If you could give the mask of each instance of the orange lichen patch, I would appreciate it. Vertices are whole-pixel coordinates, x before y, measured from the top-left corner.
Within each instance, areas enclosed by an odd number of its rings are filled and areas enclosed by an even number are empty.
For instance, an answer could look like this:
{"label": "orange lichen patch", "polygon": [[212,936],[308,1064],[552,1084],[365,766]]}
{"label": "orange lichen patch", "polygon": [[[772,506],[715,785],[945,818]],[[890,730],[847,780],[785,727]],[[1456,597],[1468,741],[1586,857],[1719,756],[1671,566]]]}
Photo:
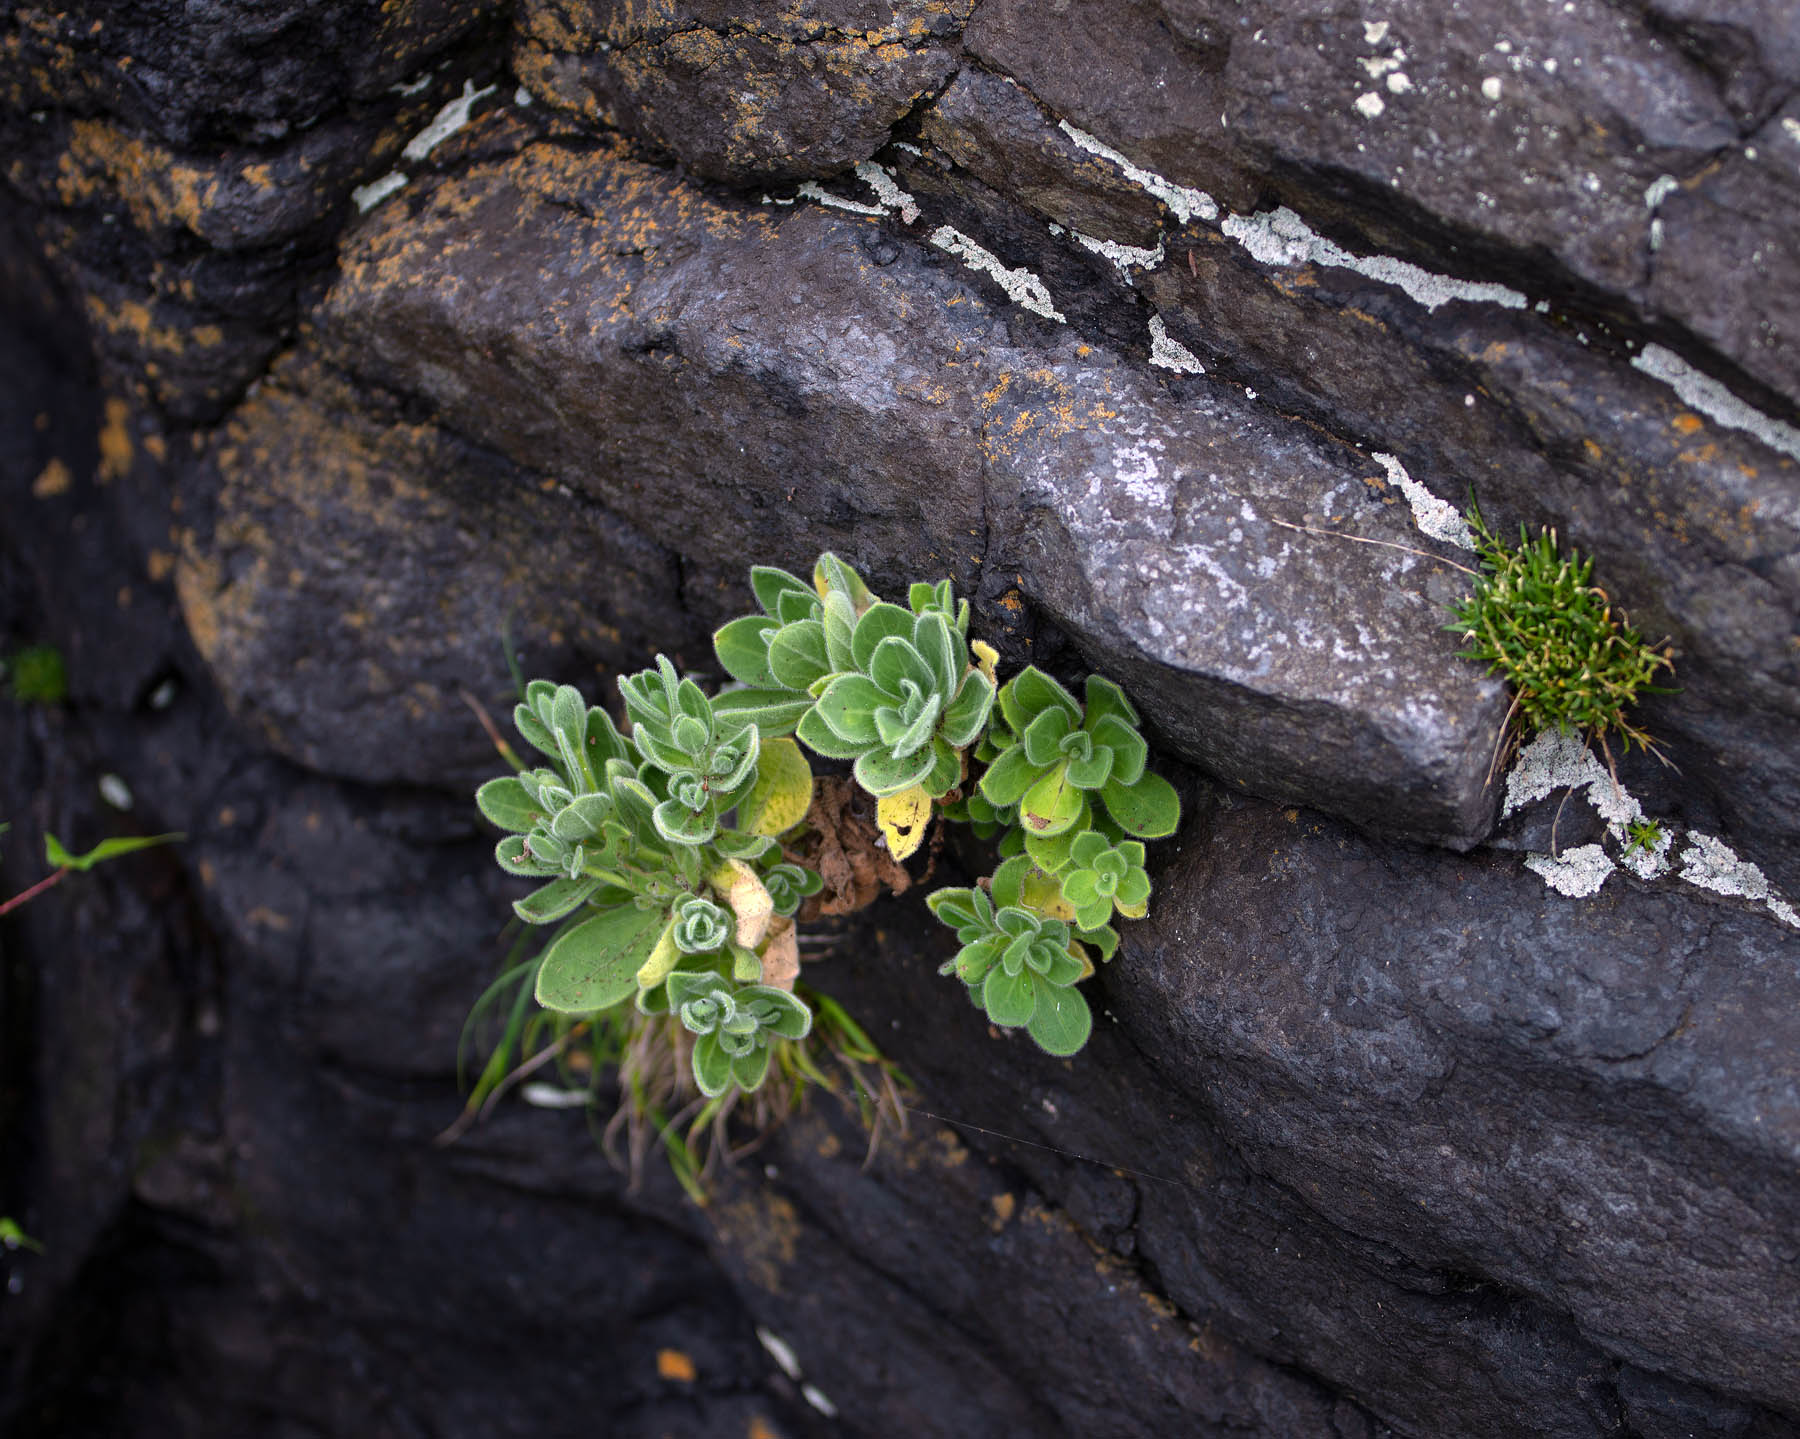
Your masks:
{"label": "orange lichen patch", "polygon": [[72,475],[68,467],[60,458],[52,457],[32,483],[31,492],[36,498],[44,499],[63,494],[69,491],[72,485]]}
{"label": "orange lichen patch", "polygon": [[176,571],[176,591],[186,625],[199,653],[211,664],[221,655],[224,630],[219,603],[223,573],[215,557],[193,550],[191,532],[184,537],[189,541]]}
{"label": "orange lichen patch", "polygon": [[189,325],[177,307],[174,323],[163,323],[153,305],[161,307],[162,301],[125,300],[111,306],[99,295],[89,294],[84,299],[84,308],[96,329],[122,342],[127,348],[145,353],[144,373],[154,377],[163,371],[157,360],[174,361],[188,353],[191,347],[212,348],[224,342],[224,331],[216,324]]}
{"label": "orange lichen patch", "polygon": [[153,432],[144,436],[142,442],[145,449],[154,459],[161,461],[166,458],[167,450],[165,439],[161,433]]}
{"label": "orange lichen patch", "polygon": [[1597,462],[1604,458],[1604,453],[1600,445],[1590,438],[1584,437],[1583,443],[1584,450],[1590,460]]}
{"label": "orange lichen patch", "polygon": [[656,1358],[657,1373],[661,1379],[683,1383],[693,1383],[697,1377],[697,1369],[691,1357],[682,1351],[670,1348],[663,1348],[658,1351]]}
{"label": "orange lichen patch", "polygon": [[713,1212],[716,1226],[740,1261],[750,1281],[769,1293],[781,1293],[783,1272],[796,1262],[801,1229],[799,1217],[793,1203],[779,1195],[760,1190],[734,1202],[720,1207]]}
{"label": "orange lichen patch", "polygon": [[1694,434],[1703,428],[1704,423],[1699,416],[1685,411],[1673,417],[1670,423],[1671,427],[1684,436]]}
{"label": "orange lichen patch", "polygon": [[292,927],[292,921],[288,916],[264,906],[257,906],[249,910],[245,917],[249,923],[280,932],[288,932]]}
{"label": "orange lichen patch", "polygon": [[100,456],[97,478],[103,484],[122,477],[129,473],[134,451],[128,423],[131,412],[129,404],[121,398],[109,397],[105,403],[103,426],[98,437]]}
{"label": "orange lichen patch", "polygon": [[990,1201],[992,1212],[990,1228],[997,1232],[1003,1229],[1014,1217],[1017,1202],[1015,1196],[1009,1192],[1003,1192],[993,1196]]}
{"label": "orange lichen patch", "polygon": [[759,1415],[753,1415],[749,1422],[746,1439],[784,1439],[779,1431],[775,1429],[769,1421]]}

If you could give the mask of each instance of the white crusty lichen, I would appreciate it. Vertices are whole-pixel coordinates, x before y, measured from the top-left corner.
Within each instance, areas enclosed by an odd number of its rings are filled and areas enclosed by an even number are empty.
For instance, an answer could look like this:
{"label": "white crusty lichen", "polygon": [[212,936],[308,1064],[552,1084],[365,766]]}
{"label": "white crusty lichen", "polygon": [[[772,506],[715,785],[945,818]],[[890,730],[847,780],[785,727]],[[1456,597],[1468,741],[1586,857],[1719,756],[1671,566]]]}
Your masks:
{"label": "white crusty lichen", "polygon": [[1416,527],[1427,536],[1472,552],[1475,548],[1473,535],[1463,514],[1452,505],[1436,496],[1424,485],[1411,477],[1397,458],[1391,454],[1377,453],[1372,456],[1383,467],[1389,482],[1399,489],[1408,501]]}
{"label": "white crusty lichen", "polygon": [[[1101,239],[1073,230],[1072,236],[1083,248],[1108,260],[1128,279],[1131,266],[1153,271],[1165,258],[1164,242],[1160,239],[1154,250]],[[1051,233],[1059,235],[1063,233],[1062,226],[1050,225]]]}
{"label": "white crusty lichen", "polygon": [[797,196],[811,199],[827,207],[871,217],[885,217],[888,212],[884,206],[864,204],[839,197],[826,191],[816,181],[806,181],[798,187]]}
{"label": "white crusty lichen", "polygon": [[361,213],[365,213],[390,195],[405,187],[410,177],[400,171],[391,171],[368,184],[352,190],[351,197]]}
{"label": "white crusty lichen", "polygon": [[902,223],[910,225],[918,219],[920,211],[914,197],[899,185],[890,171],[874,162],[865,160],[855,166],[856,173],[875,193],[879,202],[886,210],[898,213]]}
{"label": "white crusty lichen", "polygon": [[1041,278],[1024,268],[1008,268],[994,255],[969,237],[945,224],[937,228],[930,237],[933,245],[961,258],[968,268],[987,275],[999,284],[1013,302],[1028,310],[1065,324],[1066,318],[1055,308],[1047,287]]}
{"label": "white crusty lichen", "polygon": [[1525,309],[1526,296],[1509,287],[1495,283],[1467,281],[1430,272],[1408,262],[1384,255],[1357,256],[1321,236],[1293,211],[1283,207],[1249,216],[1229,215],[1220,227],[1224,234],[1240,243],[1259,263],[1286,267],[1306,263],[1347,269],[1397,287],[1429,311],[1452,301],[1493,304],[1512,309]]}
{"label": "white crusty lichen", "polygon": [[1059,126],[1077,146],[1116,165],[1134,184],[1163,203],[1181,224],[1197,217],[1208,222],[1217,219],[1219,212],[1216,202],[1204,191],[1175,184],[1164,177],[1137,165],[1121,153],[1063,119]]}
{"label": "white crusty lichen", "polygon": [[1563,851],[1560,855],[1529,855],[1525,861],[1526,867],[1541,876],[1549,887],[1571,898],[1585,898],[1597,892],[1616,869],[1602,847],[1595,843]]}
{"label": "white crusty lichen", "polygon": [[1724,425],[1750,434],[1769,447],[1800,460],[1800,430],[1752,408],[1716,380],[1697,371],[1666,348],[1651,343],[1631,360],[1633,367],[1670,386],[1687,405]]}
{"label": "white crusty lichen", "polygon": [[1507,778],[1507,790],[1502,812],[1504,817],[1561,789],[1585,790],[1587,800],[1615,836],[1623,842],[1628,825],[1645,817],[1640,803],[1617,782],[1579,735],[1554,729],[1540,732],[1521,751]]}
{"label": "white crusty lichen", "polygon": [[1205,373],[1203,365],[1192,352],[1168,335],[1165,325],[1160,315],[1153,315],[1148,323],[1152,342],[1151,364],[1179,372],[1198,375]]}
{"label": "white crusty lichen", "polygon": [[[1578,735],[1545,730],[1524,747],[1508,776],[1503,818],[1560,790],[1582,791],[1607,828],[1608,834],[1621,851],[1619,864],[1646,882],[1669,874],[1676,837],[1658,823],[1655,840],[1647,847],[1632,840],[1631,829],[1647,820],[1640,802],[1619,784]],[[1760,867],[1740,857],[1719,838],[1696,831],[1688,831],[1675,877],[1710,892],[1762,902],[1780,921],[1800,929],[1800,913],[1771,886]],[[1561,893],[1577,898],[1595,892],[1605,880],[1598,867],[1603,860],[1609,873],[1614,865],[1599,846],[1586,846],[1555,856],[1531,855],[1525,864]],[[1585,883],[1592,887],[1582,890],[1571,887]]]}
{"label": "white crusty lichen", "polygon": [[493,83],[476,90],[471,80],[465,80],[461,95],[445,104],[431,122],[411,139],[402,152],[404,159],[415,162],[425,160],[434,149],[453,133],[467,125],[474,104],[497,88]]}
{"label": "white crusty lichen", "polygon": [[1687,882],[1716,893],[1763,902],[1784,923],[1800,929],[1800,914],[1773,889],[1759,866],[1738,856],[1731,848],[1715,837],[1696,831],[1687,833],[1688,847],[1680,856],[1680,877]]}

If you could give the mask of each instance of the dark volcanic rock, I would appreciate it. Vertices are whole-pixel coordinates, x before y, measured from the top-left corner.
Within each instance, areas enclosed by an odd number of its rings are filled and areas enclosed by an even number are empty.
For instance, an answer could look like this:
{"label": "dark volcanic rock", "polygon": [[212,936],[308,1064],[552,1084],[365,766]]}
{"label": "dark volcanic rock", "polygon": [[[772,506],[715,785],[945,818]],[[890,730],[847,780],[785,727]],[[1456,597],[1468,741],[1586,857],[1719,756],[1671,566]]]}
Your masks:
{"label": "dark volcanic rock", "polygon": [[181,423],[213,422],[267,364],[292,323],[301,291],[329,264],[330,243],[358,183],[385,169],[453,91],[463,71],[397,84],[477,27],[493,8],[479,3],[424,3],[375,12],[359,6],[222,6],[194,8],[91,5],[72,13],[25,6],[0,23],[0,134],[7,183],[33,204],[38,243],[66,282],[78,291],[116,384]]}
{"label": "dark volcanic rock", "polygon": [[[1117,1014],[1169,1080],[1216,1116],[1247,1161],[1343,1228],[1444,1273],[1470,1273],[1570,1314],[1589,1341],[1641,1365],[1792,1412],[1800,1409],[1800,1308],[1794,1302],[1800,1125],[1795,936],[1792,926],[1670,880],[1649,886],[1615,875],[1589,900],[1563,899],[1511,860],[1378,850],[1334,826],[1240,802],[1197,816],[1178,861],[1165,873],[1157,915],[1131,937],[1133,982],[1112,994]],[[1402,1410],[1395,1420],[1434,1432]],[[1157,1257],[1166,1278],[1177,1257]]]}
{"label": "dark volcanic rock", "polygon": [[[0,1424],[9,1434],[786,1436],[1247,1434],[1274,1439],[1800,1437],[1800,939],[1779,889],[1800,889],[1800,371],[1796,367],[1800,32],[1781,2],[1246,7],[1201,0],[822,0],[800,4],[227,4],[13,10],[0,23],[0,651],[49,640],[68,657],[71,701],[51,710],[0,697],[1,896],[42,876],[40,841],[180,829],[184,841],[65,882],[0,926],[0,1208],[49,1248],[0,1253]],[[503,646],[598,697],[660,649],[705,675],[710,627],[747,604],[747,563],[805,564],[831,547],[884,589],[947,573],[1006,662],[1118,677],[1190,799],[1183,833],[1153,857],[1155,906],[1093,983],[1094,1042],[1070,1063],[994,1031],[939,968],[952,941],[907,896],[813,933],[809,970],[913,1077],[911,1128],[868,1159],[849,1109],[823,1097],[692,1206],[654,1156],[637,1187],[596,1154],[579,1116],[515,1102],[445,1149],[461,1021],[504,952],[508,899],[466,787],[500,765],[467,699],[501,718],[512,692]],[[1639,714],[1678,768],[1622,756],[1619,779],[1670,832],[1674,869],[1640,881],[1604,817],[1621,799],[1591,758],[1492,823],[1542,754],[1487,782],[1506,696],[1440,628],[1467,582],[1451,509],[1473,491],[1497,531],[1552,525],[1678,668]],[[933,850],[934,883],[966,882],[992,859],[955,843]],[[124,781],[130,812],[100,803],[100,775]]]}
{"label": "dark volcanic rock", "polygon": [[642,6],[599,0],[572,5],[533,0],[523,7],[515,65],[533,93],[598,125],[623,130],[673,153],[697,174],[737,183],[830,175],[870,156],[916,103],[938,92],[958,66],[954,42],[972,0],[835,0],[779,6],[735,5],[726,0],[664,0]]}
{"label": "dark volcanic rock", "polygon": [[[1444,572],[1411,554],[1309,540],[1292,526],[1328,522],[1354,535],[1400,543],[1412,534],[1402,504],[1361,455],[1273,417],[1203,379],[1167,384],[1074,337],[1053,319],[997,309],[932,250],[906,245],[888,265],[870,262],[867,222],[718,204],[620,152],[542,144],[443,184],[420,210],[365,227],[323,315],[323,352],[368,381],[426,397],[445,423],[588,496],[741,595],[744,534],[788,564],[839,548],[891,586],[909,572],[950,572],[966,585],[984,562],[1075,633],[1091,662],[1124,675],[1174,750],[1268,793],[1313,799],[1386,829],[1467,845],[1486,829],[1493,799],[1482,786],[1504,697],[1455,658],[1437,607],[1453,593]],[[720,595],[702,614],[724,618]]]}
{"label": "dark volcanic rock", "polygon": [[0,84],[13,111],[68,108],[80,114],[106,113],[173,146],[265,144],[286,140],[353,102],[375,99],[416,71],[498,7],[490,0],[423,0],[377,8],[345,3],[264,3],[236,0],[205,6],[138,5],[89,0],[72,6],[18,5],[0,23]]}
{"label": "dark volcanic rock", "polygon": [[[1733,364],[1800,404],[1800,357],[1787,316],[1749,320],[1738,265],[1694,266],[1655,295],[1652,221],[1668,184],[1702,185],[1745,138],[1714,73],[1684,52],[1665,17],[1651,23],[1607,6],[1401,4],[1365,20],[1323,3],[1252,12],[1206,0],[1118,5],[1089,0],[1060,9],[1053,24],[1025,0],[993,0],[972,17],[965,43],[983,61],[1015,77],[1041,102],[1142,163],[1246,213],[1277,199],[1363,247],[1399,252],[1469,277],[1524,280],[1557,295],[1592,287],[1603,309],[1636,304],[1694,325]],[[1760,24],[1731,26],[1728,45],[1785,93],[1794,84],[1792,18],[1766,14]],[[1792,248],[1771,243],[1756,264],[1785,292],[1800,288]],[[1791,171],[1752,140],[1740,152],[1771,185],[1791,185]],[[1738,244],[1746,230],[1728,213],[1709,218],[1703,248]]]}
{"label": "dark volcanic rock", "polygon": [[594,687],[592,665],[627,670],[683,638],[678,562],[560,484],[545,483],[436,427],[361,414],[355,392],[316,366],[294,361],[282,365],[221,431],[206,464],[186,488],[178,585],[188,628],[233,707],[262,730],[273,748],[317,770],[373,782],[475,783],[497,760],[463,696],[475,697],[508,728],[513,697],[506,646],[527,653],[536,672],[578,676]]}

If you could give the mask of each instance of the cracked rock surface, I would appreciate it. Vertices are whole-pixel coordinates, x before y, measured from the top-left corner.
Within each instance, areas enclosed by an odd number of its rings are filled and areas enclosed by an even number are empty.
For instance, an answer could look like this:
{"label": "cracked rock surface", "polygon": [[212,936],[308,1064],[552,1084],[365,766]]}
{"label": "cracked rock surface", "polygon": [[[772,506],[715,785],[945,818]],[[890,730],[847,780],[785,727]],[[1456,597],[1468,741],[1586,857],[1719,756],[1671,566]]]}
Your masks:
{"label": "cracked rock surface", "polygon": [[[1202,0],[883,0],[276,4],[13,7],[0,33],[0,650],[54,642],[69,662],[67,705],[0,704],[0,897],[41,878],[37,838],[183,831],[186,841],[70,881],[0,923],[0,1206],[46,1249],[0,1254],[0,1424],[9,1434],[794,1436],[1255,1434],[1274,1439],[1800,1436],[1800,921],[1800,29],[1781,0],[1249,6]],[[658,650],[705,672],[710,629],[746,605],[750,561],[801,567],[830,547],[886,590],[948,574],[1005,664],[1116,677],[1187,795],[1183,832],[1151,852],[1157,899],[1095,981],[1096,1038],[1072,1065],[1000,1038],[936,970],[947,942],[907,895],[821,931],[816,981],[917,1081],[907,1133],[868,1142],[849,1110],[825,1098],[693,1207],[655,1161],[631,1189],[572,1113],[511,1103],[449,1148],[460,1024],[501,959],[508,897],[467,791],[495,762],[475,713],[509,706],[508,652],[599,697]],[[1664,752],[1549,782],[1497,750],[1509,697],[1440,628],[1468,581],[1451,516],[1473,494],[1497,533],[1551,525],[1677,668],[1639,715]],[[1628,796],[1672,835],[1667,871],[1627,854],[1609,814]],[[932,883],[968,883],[985,858],[952,843]]]}

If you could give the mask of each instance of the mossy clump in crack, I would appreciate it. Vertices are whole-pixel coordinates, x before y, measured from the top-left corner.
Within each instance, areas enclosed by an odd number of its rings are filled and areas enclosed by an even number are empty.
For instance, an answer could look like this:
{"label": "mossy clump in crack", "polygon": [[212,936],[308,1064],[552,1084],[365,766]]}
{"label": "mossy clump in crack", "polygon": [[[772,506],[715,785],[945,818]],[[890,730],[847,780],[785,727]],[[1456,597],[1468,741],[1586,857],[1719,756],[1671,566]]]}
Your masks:
{"label": "mossy clump in crack", "polygon": [[1659,671],[1672,670],[1672,650],[1648,644],[1601,588],[1591,583],[1592,559],[1559,548],[1555,529],[1545,529],[1533,540],[1521,524],[1518,547],[1508,546],[1489,530],[1473,502],[1467,516],[1482,564],[1472,593],[1453,609],[1454,618],[1447,628],[1468,638],[1461,656],[1483,663],[1506,679],[1514,694],[1505,732],[1515,737],[1553,729],[1598,743],[1611,764],[1609,737],[1617,734],[1627,752],[1633,745],[1656,752],[1650,736],[1630,719],[1629,711],[1643,694],[1670,692],[1652,683]]}

